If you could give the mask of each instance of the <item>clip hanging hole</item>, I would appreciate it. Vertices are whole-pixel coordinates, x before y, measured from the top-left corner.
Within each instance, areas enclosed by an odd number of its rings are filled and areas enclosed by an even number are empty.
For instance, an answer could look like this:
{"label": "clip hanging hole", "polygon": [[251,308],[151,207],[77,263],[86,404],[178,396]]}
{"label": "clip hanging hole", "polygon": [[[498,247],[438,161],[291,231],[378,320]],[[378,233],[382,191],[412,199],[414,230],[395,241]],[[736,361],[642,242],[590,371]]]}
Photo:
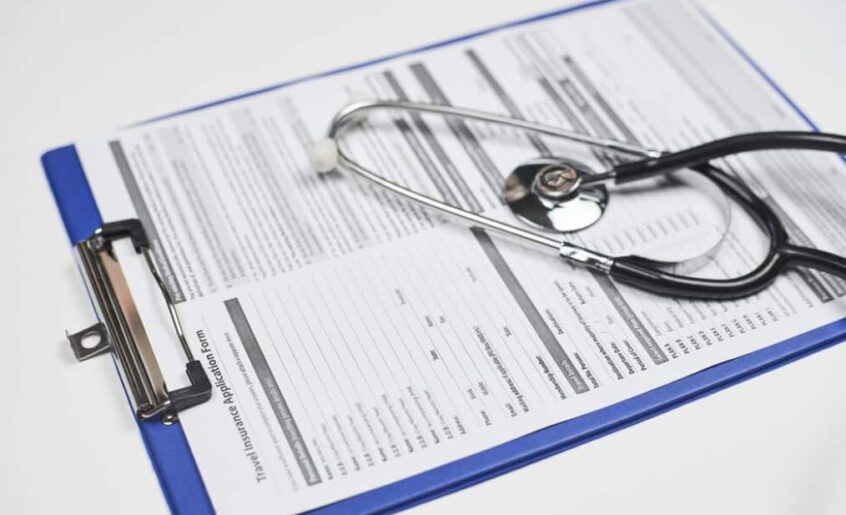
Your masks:
{"label": "clip hanging hole", "polygon": [[88,350],[94,349],[98,347],[102,341],[102,335],[94,331],[92,331],[82,335],[80,339],[80,345],[83,349]]}
{"label": "clip hanging hole", "polygon": [[79,361],[83,361],[89,358],[107,351],[111,349],[109,338],[104,325],[98,322],[90,327],[73,334],[68,333],[66,334],[73,352],[76,357]]}

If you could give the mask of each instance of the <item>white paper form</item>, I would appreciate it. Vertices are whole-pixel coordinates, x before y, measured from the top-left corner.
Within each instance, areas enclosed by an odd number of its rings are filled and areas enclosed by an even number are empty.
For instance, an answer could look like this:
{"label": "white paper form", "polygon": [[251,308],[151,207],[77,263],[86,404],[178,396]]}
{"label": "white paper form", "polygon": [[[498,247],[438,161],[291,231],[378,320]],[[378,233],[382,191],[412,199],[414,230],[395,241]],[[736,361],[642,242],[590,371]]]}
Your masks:
{"label": "white paper form", "polygon": [[[464,106],[531,119],[658,148],[680,148],[720,136],[747,131],[807,128],[799,116],[730,46],[694,7],[683,3],[625,1],[493,32],[446,46],[290,86],[126,130],[77,146],[104,219],[141,217],[153,241],[156,260],[179,307],[194,353],[203,361],[216,388],[211,401],[180,416],[215,508],[222,513],[303,511],[383,485],[632,396],[707,367],[843,317],[844,283],[816,272],[790,273],[755,297],[722,303],[667,299],[636,291],[493,235],[448,224],[424,210],[343,174],[320,178],[308,167],[307,151],[339,107],[358,97],[403,98]],[[469,209],[509,219],[498,198],[503,177],[517,164],[538,155],[573,154],[601,169],[615,157],[477,123],[398,114],[377,116],[344,140],[351,153],[389,177]],[[843,254],[846,246],[834,229],[845,223],[843,162],[834,156],[771,151],[729,160],[723,164],[746,181],[782,215],[796,241]],[[669,255],[713,230],[708,206],[696,191],[676,190],[612,198],[603,221],[573,239],[612,254],[663,248]],[[730,235],[707,274],[722,275],[744,271],[763,249],[754,227],[737,212]],[[137,295],[156,294],[140,267],[127,273]],[[156,350],[166,366],[180,363],[177,344]],[[162,340],[169,334],[166,322],[155,331]]]}

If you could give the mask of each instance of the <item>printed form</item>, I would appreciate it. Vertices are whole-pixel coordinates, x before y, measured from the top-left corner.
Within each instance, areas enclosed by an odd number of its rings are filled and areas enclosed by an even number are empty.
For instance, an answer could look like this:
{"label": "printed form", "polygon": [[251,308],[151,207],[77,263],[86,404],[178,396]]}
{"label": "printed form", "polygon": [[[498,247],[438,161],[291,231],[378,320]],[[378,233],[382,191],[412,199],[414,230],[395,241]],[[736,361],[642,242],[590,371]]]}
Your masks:
{"label": "printed form", "polygon": [[[664,298],[640,292],[484,231],[448,223],[424,209],[342,173],[319,177],[309,166],[308,148],[323,136],[336,109],[359,98],[405,99],[471,107],[658,148],[676,149],[725,135],[758,130],[807,129],[805,123],[693,6],[684,3],[623,1],[499,30],[444,46],[313,79],[124,130],[77,146],[104,220],[140,217],[151,237],[156,260],[178,305],[189,342],[215,385],[212,400],[179,416],[214,506],[221,513],[273,513],[305,511],[413,475],[624,399],[843,317],[845,283],[815,272],[792,272],[755,297],[721,303]],[[393,112],[372,117],[343,139],[348,152],[385,176],[468,209],[511,220],[500,199],[503,179],[516,165],[540,155],[577,155],[603,169],[618,156],[480,123]],[[844,162],[832,156],[786,151],[753,154],[722,163],[744,179],[780,213],[796,241],[843,254],[846,244],[835,228],[846,226]],[[659,249],[671,254],[712,232],[714,216],[695,189],[670,189],[611,197],[606,218],[572,240],[615,255]],[[754,225],[735,211],[730,233],[717,256],[702,273],[727,275],[748,270],[765,246]],[[136,296],[158,299],[143,266],[126,265]],[[155,349],[161,361],[173,361],[168,377],[182,377],[177,344]],[[152,330],[153,341],[174,340],[164,316]],[[131,248],[118,248],[129,264]]]}

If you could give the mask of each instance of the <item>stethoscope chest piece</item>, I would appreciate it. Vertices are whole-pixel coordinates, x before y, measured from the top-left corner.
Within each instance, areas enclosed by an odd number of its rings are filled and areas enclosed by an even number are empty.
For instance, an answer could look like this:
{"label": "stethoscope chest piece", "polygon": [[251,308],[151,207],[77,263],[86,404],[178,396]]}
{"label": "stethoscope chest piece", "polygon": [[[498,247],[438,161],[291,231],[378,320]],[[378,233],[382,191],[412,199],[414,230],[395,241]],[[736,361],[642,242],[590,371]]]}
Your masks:
{"label": "stethoscope chest piece", "polygon": [[506,179],[503,193],[505,202],[518,218],[532,225],[552,231],[563,232],[579,231],[597,222],[601,217],[607,205],[608,193],[604,185],[592,185],[588,187],[582,185],[582,177],[592,174],[588,167],[573,160],[557,158],[538,158],[527,162],[517,167]]}

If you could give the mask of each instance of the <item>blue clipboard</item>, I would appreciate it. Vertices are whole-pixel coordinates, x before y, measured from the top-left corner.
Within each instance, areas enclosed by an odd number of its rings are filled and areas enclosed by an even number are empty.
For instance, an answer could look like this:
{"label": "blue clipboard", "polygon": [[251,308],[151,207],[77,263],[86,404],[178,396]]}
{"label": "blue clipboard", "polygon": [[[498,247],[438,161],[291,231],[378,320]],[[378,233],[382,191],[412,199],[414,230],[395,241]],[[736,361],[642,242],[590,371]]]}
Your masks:
{"label": "blue clipboard", "polygon": [[[552,455],[637,423],[830,346],[846,338],[846,317],[793,338],[715,366],[616,404],[538,431],[476,454],[318,509],[320,513],[364,513],[396,511],[442,496]],[[140,422],[138,426],[169,506],[174,513],[197,514],[214,513],[213,508],[183,431],[179,424],[167,426],[160,422]],[[48,151],[42,157],[42,164],[70,240],[74,244],[89,236],[103,223],[75,148],[71,145]],[[149,121],[178,115],[316,78],[335,74],[470,39],[489,33],[622,0],[598,0],[487,29],[430,45],[319,74],[301,78],[167,115]],[[815,131],[816,126],[712,18],[702,13],[728,42]]]}

